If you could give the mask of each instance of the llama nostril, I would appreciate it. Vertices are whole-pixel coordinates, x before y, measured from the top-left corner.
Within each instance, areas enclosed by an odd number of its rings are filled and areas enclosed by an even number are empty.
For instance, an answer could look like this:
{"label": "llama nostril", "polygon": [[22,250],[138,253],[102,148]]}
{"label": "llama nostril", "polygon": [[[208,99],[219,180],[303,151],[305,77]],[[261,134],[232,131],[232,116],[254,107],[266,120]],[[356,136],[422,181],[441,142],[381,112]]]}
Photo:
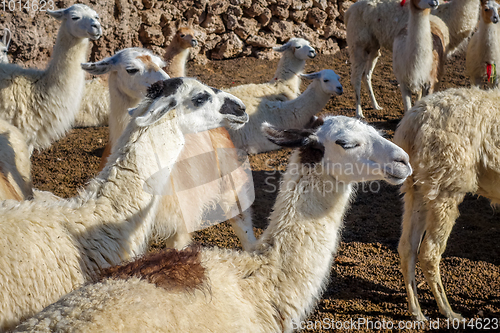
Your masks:
{"label": "llama nostril", "polygon": [[238,116],[244,116],[246,107],[228,98],[225,98],[224,103],[221,108],[220,113],[223,114],[230,114]]}
{"label": "llama nostril", "polygon": [[309,57],[311,58],[315,58],[316,57],[316,53],[314,51],[310,51],[309,53]]}

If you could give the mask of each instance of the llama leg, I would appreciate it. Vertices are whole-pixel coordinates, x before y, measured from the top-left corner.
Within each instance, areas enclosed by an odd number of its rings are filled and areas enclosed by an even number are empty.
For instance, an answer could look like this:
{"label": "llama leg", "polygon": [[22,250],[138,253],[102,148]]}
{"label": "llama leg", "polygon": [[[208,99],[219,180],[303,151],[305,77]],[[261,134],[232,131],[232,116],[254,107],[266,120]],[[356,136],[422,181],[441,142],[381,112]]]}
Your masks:
{"label": "llama leg", "polygon": [[410,187],[404,196],[404,211],[402,227],[402,233],[398,247],[401,263],[400,263],[405,285],[407,292],[408,307],[412,317],[419,321],[426,320],[422,312],[418,301],[417,290],[415,275],[417,254],[418,254],[420,243],[424,234],[425,226],[425,219],[426,213],[422,195],[414,190],[416,188]]}
{"label": "llama leg", "polygon": [[367,60],[365,56],[366,53],[362,50],[353,49],[351,55],[351,83],[353,87],[355,92],[356,102],[356,117],[359,118],[364,118],[364,117],[361,105],[361,85],[362,79],[366,65]]}
{"label": "llama leg", "polygon": [[256,241],[256,239],[253,228],[252,219],[252,211],[251,207],[245,211],[230,220],[230,222],[234,230],[242,245],[243,250],[247,251],[251,251]]}
{"label": "llama leg", "polygon": [[188,233],[187,228],[185,223],[181,220],[177,225],[177,229],[174,235],[173,235],[165,241],[165,246],[168,248],[174,248],[178,250],[180,250],[188,246],[191,242],[191,235]]}
{"label": "llama leg", "polygon": [[379,49],[373,50],[375,51],[370,52],[369,57],[366,63],[366,67],[364,73],[363,79],[369,93],[370,98],[374,109],[377,110],[382,110],[382,107],[379,106],[377,102],[373,91],[372,82],[372,76],[374,69],[381,54]]}
{"label": "llama leg", "polygon": [[402,96],[404,108],[404,111],[407,112],[411,107],[411,92],[404,84],[400,84],[400,88]]}
{"label": "llama leg", "polygon": [[426,233],[420,248],[419,259],[421,263],[423,272],[436,300],[441,313],[449,319],[462,318],[460,314],[453,312],[448,302],[443,284],[440,275],[439,264],[451,231],[456,219],[459,215],[458,204],[464,199],[464,194],[456,194],[449,196],[441,194],[437,199],[428,204]]}
{"label": "llama leg", "polygon": [[98,167],[98,170],[99,172],[103,170],[106,165],[108,158],[111,154],[111,144],[109,141],[106,145],[102,154],[100,163]]}

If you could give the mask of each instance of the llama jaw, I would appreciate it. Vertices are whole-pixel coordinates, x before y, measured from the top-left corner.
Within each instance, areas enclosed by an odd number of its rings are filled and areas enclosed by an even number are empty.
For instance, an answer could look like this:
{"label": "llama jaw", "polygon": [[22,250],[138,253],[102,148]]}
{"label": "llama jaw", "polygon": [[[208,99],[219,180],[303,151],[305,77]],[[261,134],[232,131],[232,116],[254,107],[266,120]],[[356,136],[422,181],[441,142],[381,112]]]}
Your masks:
{"label": "llama jaw", "polygon": [[228,123],[230,128],[236,130],[236,129],[240,129],[242,127],[249,121],[249,117],[247,113],[242,114],[244,115],[239,116],[227,114],[225,117]]}

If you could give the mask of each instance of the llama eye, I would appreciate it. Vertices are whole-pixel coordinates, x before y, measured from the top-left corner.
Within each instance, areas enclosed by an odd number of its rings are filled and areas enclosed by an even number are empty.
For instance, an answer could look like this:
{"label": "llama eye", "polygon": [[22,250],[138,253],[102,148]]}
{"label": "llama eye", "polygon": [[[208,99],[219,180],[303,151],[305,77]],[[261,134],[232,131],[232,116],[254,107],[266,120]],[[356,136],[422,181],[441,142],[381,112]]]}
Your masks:
{"label": "llama eye", "polygon": [[72,21],[73,19],[75,21],[80,19],[80,17],[72,17]]}
{"label": "llama eye", "polygon": [[300,49],[302,47],[300,46],[296,46],[296,49]]}
{"label": "llama eye", "polygon": [[207,92],[196,95],[192,100],[193,104],[197,107],[199,107],[204,104],[210,99],[210,96]]}
{"label": "llama eye", "polygon": [[329,79],[325,79],[324,82],[326,83],[330,81]]}
{"label": "llama eye", "polygon": [[180,37],[183,38],[185,37],[185,34],[181,34]]}
{"label": "llama eye", "polygon": [[127,73],[132,75],[140,71],[138,70],[140,69],[134,68],[130,68],[126,69]]}
{"label": "llama eye", "polygon": [[360,146],[360,144],[358,143],[348,142],[344,140],[339,139],[334,142],[339,145],[345,150],[352,149]]}

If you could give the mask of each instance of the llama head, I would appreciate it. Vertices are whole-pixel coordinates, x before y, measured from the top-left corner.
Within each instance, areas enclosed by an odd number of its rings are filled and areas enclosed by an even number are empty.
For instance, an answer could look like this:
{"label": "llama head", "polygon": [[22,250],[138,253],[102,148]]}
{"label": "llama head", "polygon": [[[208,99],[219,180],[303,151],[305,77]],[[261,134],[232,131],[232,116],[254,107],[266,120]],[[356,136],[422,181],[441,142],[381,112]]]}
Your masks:
{"label": "llama head", "polygon": [[281,52],[290,51],[297,59],[306,61],[305,60],[314,58],[316,55],[314,48],[310,46],[310,44],[307,40],[300,38],[291,38],[288,42],[283,45],[279,47],[272,48],[276,51]]}
{"label": "llama head", "polygon": [[223,126],[227,126],[234,129],[238,129],[246,123],[249,118],[245,111],[245,106],[239,99],[232,95],[214,88],[207,86],[192,78],[175,78],[157,82],[150,87],[146,98],[135,108],[129,110],[129,112],[135,119],[137,126],[147,126],[156,122],[169,112],[175,110],[176,114],[176,120],[183,134],[199,132]]}
{"label": "llama head", "polygon": [[318,72],[307,74],[299,74],[304,78],[312,80],[317,80],[319,83],[324,93],[335,96],[343,95],[343,88],[340,82],[340,76],[336,74],[333,70],[326,69]]}
{"label": "llama head", "polygon": [[300,162],[307,166],[316,166],[321,165],[320,171],[335,177],[337,181],[347,183],[380,180],[385,180],[391,184],[397,185],[402,183],[412,172],[409,162],[409,158],[405,151],[390,141],[382,137],[380,133],[371,126],[360,120],[343,116],[330,116],[323,119],[314,118],[307,127],[299,130],[295,129],[280,130],[264,122],[263,130],[268,139],[275,144],[286,147],[299,147]]}
{"label": "llama head", "polygon": [[437,0],[411,0],[412,5],[417,8],[421,10],[430,9],[435,9],[438,7],[439,3],[439,1]]}
{"label": "llama head", "polygon": [[8,53],[8,49],[11,39],[11,33],[9,29],[8,28],[4,28],[4,33],[2,38],[0,42],[0,63],[7,63],[9,62],[7,54]]}
{"label": "llama head", "polygon": [[193,21],[192,19],[188,21],[187,26],[182,26],[182,21],[180,20],[176,21],[176,25],[175,26],[177,31],[174,37],[174,41],[183,49],[187,49],[193,47],[195,47],[199,44],[195,37],[196,32],[193,30],[192,25]]}
{"label": "llama head", "polygon": [[98,15],[94,10],[87,6],[82,4],[75,4],[65,9],[55,10],[56,11],[47,10],[47,13],[58,20],[63,22],[63,24],[71,35],[76,38],[89,38],[93,40],[96,40],[100,38],[102,34],[102,30]]}
{"label": "llama head", "polygon": [[112,56],[95,63],[86,63],[82,64],[82,68],[86,71],[94,75],[101,75],[109,72],[116,76],[110,81],[110,85],[116,85],[116,89],[132,98],[141,99],[145,97],[148,89],[153,83],[170,78],[168,74],[161,69],[166,65],[161,58],[155,55],[149,50],[141,48],[130,48],[119,51]]}
{"label": "llama head", "polygon": [[492,0],[481,0],[481,16],[483,21],[487,24],[491,23],[495,24],[498,23],[499,19],[499,8],[500,6],[496,1]]}

